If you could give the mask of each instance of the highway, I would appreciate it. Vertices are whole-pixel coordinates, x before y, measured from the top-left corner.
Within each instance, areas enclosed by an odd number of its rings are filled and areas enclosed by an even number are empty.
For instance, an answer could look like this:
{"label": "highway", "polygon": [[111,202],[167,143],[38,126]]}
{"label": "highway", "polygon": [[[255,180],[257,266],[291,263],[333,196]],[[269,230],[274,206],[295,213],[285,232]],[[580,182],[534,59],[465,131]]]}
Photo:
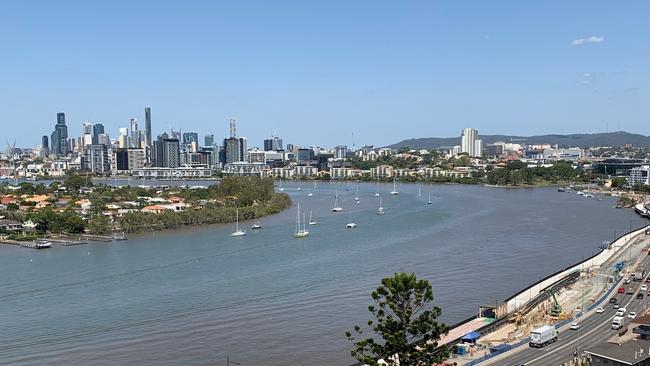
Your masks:
{"label": "highway", "polygon": [[[580,324],[580,330],[569,330],[570,323],[560,329],[557,342],[542,348],[534,348],[524,345],[481,363],[478,365],[518,365],[523,364],[527,366],[538,365],[559,365],[570,360],[577,347],[579,355],[586,348],[608,340],[618,334],[619,330],[611,330],[611,322],[616,311],[607,299],[601,306],[605,308],[605,313],[596,313],[595,309],[575,320]],[[646,295],[648,291],[641,291],[645,294],[643,299],[636,298],[642,284],[647,282],[633,282],[624,286],[621,281],[616,287],[623,286],[627,289],[631,287],[635,290],[633,295],[614,293],[608,297],[616,297],[618,303],[627,310],[624,328],[629,325],[628,313],[634,311],[639,315],[646,309],[647,300]],[[645,256],[641,262],[647,268],[649,260],[647,255],[641,254]]]}

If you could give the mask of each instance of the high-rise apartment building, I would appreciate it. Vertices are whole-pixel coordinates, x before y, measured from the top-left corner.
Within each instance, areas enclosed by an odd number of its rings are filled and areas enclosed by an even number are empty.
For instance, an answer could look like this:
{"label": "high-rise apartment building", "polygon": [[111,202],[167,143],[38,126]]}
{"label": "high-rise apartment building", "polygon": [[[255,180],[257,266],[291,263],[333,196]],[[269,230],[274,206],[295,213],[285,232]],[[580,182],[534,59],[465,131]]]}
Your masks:
{"label": "high-rise apartment building", "polygon": [[482,142],[479,138],[478,130],[470,128],[466,128],[462,130],[461,143],[461,152],[466,153],[471,157],[482,157],[482,150],[483,146]]}
{"label": "high-rise apartment building", "polygon": [[151,110],[149,107],[145,107],[145,134],[144,132],[145,144],[146,146],[150,146],[152,143],[151,119]]}
{"label": "high-rise apartment building", "polygon": [[91,144],[84,147],[84,154],[82,160],[82,169],[90,171],[94,173],[102,173],[110,171],[110,163],[108,155],[108,150],[106,145],[98,145]]}
{"label": "high-rise apartment building", "polygon": [[178,139],[171,138],[165,133],[157,137],[159,138],[154,143],[152,149],[152,162],[155,167],[166,167],[175,168],[180,166],[180,144]]}

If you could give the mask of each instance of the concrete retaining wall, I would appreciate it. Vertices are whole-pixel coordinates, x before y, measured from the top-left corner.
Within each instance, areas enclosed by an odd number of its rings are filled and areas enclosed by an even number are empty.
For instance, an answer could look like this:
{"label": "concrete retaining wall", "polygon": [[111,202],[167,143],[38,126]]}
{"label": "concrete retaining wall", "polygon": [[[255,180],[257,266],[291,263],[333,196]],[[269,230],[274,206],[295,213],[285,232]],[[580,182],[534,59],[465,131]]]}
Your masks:
{"label": "concrete retaining wall", "polygon": [[606,249],[585,260],[547,277],[523,290],[506,300],[507,311],[510,312],[514,311],[521,306],[540,293],[543,289],[548,287],[575,271],[579,271],[593,267],[599,266],[611,259],[614,254],[633,240],[640,234],[642,234],[649,225],[626,234],[617,239]]}

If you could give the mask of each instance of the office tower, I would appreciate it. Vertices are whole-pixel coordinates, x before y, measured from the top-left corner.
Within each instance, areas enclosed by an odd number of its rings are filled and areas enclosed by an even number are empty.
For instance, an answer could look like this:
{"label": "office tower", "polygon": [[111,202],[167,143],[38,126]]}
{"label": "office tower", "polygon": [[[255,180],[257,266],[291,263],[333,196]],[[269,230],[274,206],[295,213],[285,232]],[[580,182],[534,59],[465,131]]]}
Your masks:
{"label": "office tower", "polygon": [[47,135],[43,135],[45,136],[42,136],[42,153],[41,151],[42,156],[48,156],[49,154],[49,139]]}
{"label": "office tower", "polygon": [[194,142],[198,144],[198,133],[194,132],[186,132],[182,134],[182,143],[185,145],[190,144],[188,143]]}
{"label": "office tower", "polygon": [[224,139],[223,146],[224,150],[223,163],[225,164],[244,161],[246,160],[246,138],[240,137],[231,137]]}
{"label": "office tower", "polygon": [[229,122],[230,123],[229,132],[229,137],[224,140],[223,144],[223,148],[222,163],[226,164],[236,162],[246,161],[247,141],[245,137],[236,137],[236,119],[231,118]]}
{"label": "office tower", "polygon": [[100,123],[97,123],[92,126],[92,144],[100,144],[99,141],[99,135],[103,134],[105,133],[104,126],[104,125]]}
{"label": "office tower", "polygon": [[151,121],[151,110],[149,107],[145,107],[145,145],[149,147],[152,143]]}
{"label": "office tower", "polygon": [[264,142],[264,151],[274,151],[283,150],[283,144],[282,139],[276,136],[272,136],[272,138],[270,139],[265,139]]}
{"label": "office tower", "polygon": [[129,147],[132,148],[141,148],[143,143],[144,137],[144,133],[138,129],[137,119],[131,117],[130,122],[130,140]]}
{"label": "office tower", "polygon": [[82,134],[80,144],[82,146],[90,145],[93,144],[93,126],[90,122],[86,122],[82,124]]}
{"label": "office tower", "polygon": [[54,131],[52,132],[50,141],[52,154],[59,156],[63,156],[68,154],[69,150],[67,127],[65,123],[65,114],[62,112],[57,113],[57,122],[55,126]]}
{"label": "office tower", "polygon": [[347,146],[341,145],[335,147],[335,158],[339,159],[343,159],[347,157],[348,149],[347,151]]}
{"label": "office tower", "polygon": [[152,149],[152,162],[155,167],[166,167],[175,168],[180,166],[180,144],[179,139],[171,138],[165,133],[157,137],[159,138],[154,143]]}
{"label": "office tower", "polygon": [[310,162],[308,161],[314,160],[314,152],[312,149],[304,148],[300,148],[302,149],[298,149],[297,158],[297,160],[301,163]]}
{"label": "office tower", "polygon": [[126,148],[130,146],[127,128],[121,128],[119,129],[118,142],[118,148]]}
{"label": "office tower", "polygon": [[208,147],[209,146],[213,146],[214,144],[214,135],[212,134],[206,134],[204,138],[204,146]]}
{"label": "office tower", "polygon": [[[466,128],[462,130],[461,143],[461,152],[466,153],[471,157],[482,157],[482,141],[479,138],[478,130],[470,128]],[[480,140],[481,142],[476,142]]]}

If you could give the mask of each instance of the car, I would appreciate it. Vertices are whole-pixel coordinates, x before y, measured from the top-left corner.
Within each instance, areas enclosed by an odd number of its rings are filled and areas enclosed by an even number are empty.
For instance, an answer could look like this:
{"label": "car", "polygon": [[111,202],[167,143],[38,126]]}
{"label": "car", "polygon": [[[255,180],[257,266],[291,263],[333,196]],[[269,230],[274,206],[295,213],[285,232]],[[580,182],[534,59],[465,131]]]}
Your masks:
{"label": "car", "polygon": [[609,299],[609,303],[615,304],[616,302],[617,304],[617,298],[615,297],[613,297]]}
{"label": "car", "polygon": [[650,291],[647,291],[649,292],[645,295],[650,296]]}
{"label": "car", "polygon": [[626,294],[630,295],[634,293],[634,289],[630,287],[629,289],[628,287]]}
{"label": "car", "polygon": [[622,307],[620,307],[617,311],[615,315],[616,316],[624,316],[626,312],[626,308]]}
{"label": "car", "polygon": [[614,303],[613,309],[619,309],[620,307],[620,306],[617,302],[615,305]]}
{"label": "car", "polygon": [[629,284],[631,281],[629,278],[624,278],[624,284]]}
{"label": "car", "polygon": [[648,290],[648,286],[646,284],[642,284],[644,285],[641,285],[640,290],[642,291],[646,291]]}
{"label": "car", "polygon": [[[650,276],[649,275],[646,279],[646,282],[650,283]],[[650,254],[650,251],[649,252]]]}
{"label": "car", "polygon": [[596,310],[596,313],[602,313],[604,312],[604,308],[602,306],[598,306]]}
{"label": "car", "polygon": [[571,330],[578,330],[580,328],[580,324],[579,324],[575,322],[571,324],[570,329]]}
{"label": "car", "polygon": [[638,293],[636,297],[638,299],[642,299],[644,298],[644,294],[642,293]]}
{"label": "car", "polygon": [[624,287],[620,287],[618,290],[618,293],[622,294],[625,293],[625,289]]}
{"label": "car", "polygon": [[630,319],[634,319],[636,316],[636,312],[630,312],[627,317]]}

